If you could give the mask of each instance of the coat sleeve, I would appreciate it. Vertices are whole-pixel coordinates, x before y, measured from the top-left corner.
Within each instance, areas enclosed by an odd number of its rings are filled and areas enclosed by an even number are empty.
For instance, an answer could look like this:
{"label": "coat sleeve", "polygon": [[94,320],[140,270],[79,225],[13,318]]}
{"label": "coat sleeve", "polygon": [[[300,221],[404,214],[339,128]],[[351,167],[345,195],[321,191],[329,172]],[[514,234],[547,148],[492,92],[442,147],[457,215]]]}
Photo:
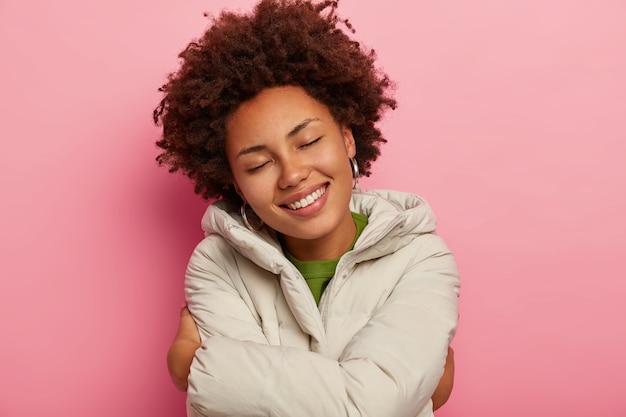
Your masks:
{"label": "coat sleeve", "polygon": [[325,416],[364,416],[399,417],[432,416],[431,397],[443,372],[447,349],[457,327],[459,280],[454,258],[440,238],[435,235],[425,235],[411,263],[385,302],[355,335],[337,361],[316,353],[283,346],[270,346],[263,339],[260,329],[243,301],[226,281],[217,279],[211,284],[221,297],[228,300],[229,307],[226,315],[229,326],[241,325],[242,329],[235,336],[228,331],[216,332],[210,337],[204,339],[192,365],[187,399],[189,416],[297,416],[302,417]]}

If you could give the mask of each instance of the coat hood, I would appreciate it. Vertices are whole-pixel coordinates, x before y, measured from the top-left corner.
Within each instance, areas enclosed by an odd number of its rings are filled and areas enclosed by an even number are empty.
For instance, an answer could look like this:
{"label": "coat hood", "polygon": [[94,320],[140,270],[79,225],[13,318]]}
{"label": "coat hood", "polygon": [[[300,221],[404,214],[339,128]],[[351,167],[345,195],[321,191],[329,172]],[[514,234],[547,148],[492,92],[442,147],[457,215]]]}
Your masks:
{"label": "coat hood", "polygon": [[[356,243],[351,255],[355,262],[359,262],[387,255],[404,246],[418,235],[435,232],[436,217],[425,200],[415,194],[389,190],[353,190],[350,206],[351,211],[363,214],[368,217],[368,224]],[[246,228],[239,213],[239,208],[224,201],[218,201],[209,206],[202,219],[202,228],[206,236],[217,234],[221,236],[243,255],[265,269],[277,274],[281,273],[285,268],[293,268],[292,264],[286,259],[276,236],[276,232],[266,227],[259,231],[252,231]]]}

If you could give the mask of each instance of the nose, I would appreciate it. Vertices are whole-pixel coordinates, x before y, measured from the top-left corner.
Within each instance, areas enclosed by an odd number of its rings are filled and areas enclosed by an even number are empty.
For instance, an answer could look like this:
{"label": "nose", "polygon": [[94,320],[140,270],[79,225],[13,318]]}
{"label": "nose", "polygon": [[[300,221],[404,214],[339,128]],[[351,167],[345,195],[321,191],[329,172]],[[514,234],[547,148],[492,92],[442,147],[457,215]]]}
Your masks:
{"label": "nose", "polygon": [[279,188],[284,189],[291,187],[296,186],[308,177],[310,170],[307,165],[303,163],[296,158],[289,158],[281,161],[280,166],[281,169],[278,184]]}

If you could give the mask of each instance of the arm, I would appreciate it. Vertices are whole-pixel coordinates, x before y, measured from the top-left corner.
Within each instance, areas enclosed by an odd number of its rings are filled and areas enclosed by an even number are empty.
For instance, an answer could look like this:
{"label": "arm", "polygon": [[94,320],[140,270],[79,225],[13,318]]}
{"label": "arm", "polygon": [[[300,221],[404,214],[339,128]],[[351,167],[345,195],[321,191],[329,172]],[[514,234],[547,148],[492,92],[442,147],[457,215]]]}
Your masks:
{"label": "arm", "polygon": [[167,358],[167,364],[171,379],[178,390],[187,391],[187,381],[192,361],[196,351],[200,346],[201,342],[197,327],[186,305],[181,311],[179,326],[173,342],[168,351]]}
{"label": "arm", "polygon": [[260,327],[234,286],[225,279],[210,276],[216,265],[203,265],[204,253],[192,256],[187,278],[191,304],[195,298],[200,320],[199,324],[211,337],[203,337],[202,346],[196,352],[189,379],[188,404],[194,413],[201,416],[224,415],[254,416],[283,415],[313,416],[318,415],[362,415],[401,416],[430,415],[432,408],[431,397],[442,375],[448,346],[454,333],[458,316],[458,277],[453,257],[439,237],[430,234],[428,244],[420,244],[415,262],[400,280],[388,298],[346,347],[338,361],[313,352],[282,346],[271,346],[265,341]]}
{"label": "arm", "polygon": [[[180,324],[175,339],[168,352],[167,360],[169,373],[176,388],[182,391],[187,391],[187,381],[190,371],[191,364],[196,351],[201,345],[200,337],[195,323],[186,305],[181,311]],[[449,398],[452,392],[454,376],[454,353],[451,347],[449,347],[444,370],[444,374],[440,380],[437,388],[431,398],[433,403],[433,410],[436,410],[445,404]]]}

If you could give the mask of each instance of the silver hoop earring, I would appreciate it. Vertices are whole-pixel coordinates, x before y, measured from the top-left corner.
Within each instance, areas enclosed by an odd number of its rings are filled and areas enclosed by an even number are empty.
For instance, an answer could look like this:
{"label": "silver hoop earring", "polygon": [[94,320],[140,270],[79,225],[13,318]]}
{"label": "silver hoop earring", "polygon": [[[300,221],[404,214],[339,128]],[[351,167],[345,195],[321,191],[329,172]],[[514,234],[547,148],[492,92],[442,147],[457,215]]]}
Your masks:
{"label": "silver hoop earring", "polygon": [[247,228],[252,231],[259,231],[263,228],[264,222],[252,211],[253,215],[249,221],[246,209],[247,203],[243,202],[242,206],[240,208],[240,213],[244,223]]}
{"label": "silver hoop earring", "polygon": [[353,189],[357,189],[358,187],[359,175],[360,175],[359,170],[358,163],[355,157],[350,159],[351,165],[352,173],[354,181],[353,182]]}

